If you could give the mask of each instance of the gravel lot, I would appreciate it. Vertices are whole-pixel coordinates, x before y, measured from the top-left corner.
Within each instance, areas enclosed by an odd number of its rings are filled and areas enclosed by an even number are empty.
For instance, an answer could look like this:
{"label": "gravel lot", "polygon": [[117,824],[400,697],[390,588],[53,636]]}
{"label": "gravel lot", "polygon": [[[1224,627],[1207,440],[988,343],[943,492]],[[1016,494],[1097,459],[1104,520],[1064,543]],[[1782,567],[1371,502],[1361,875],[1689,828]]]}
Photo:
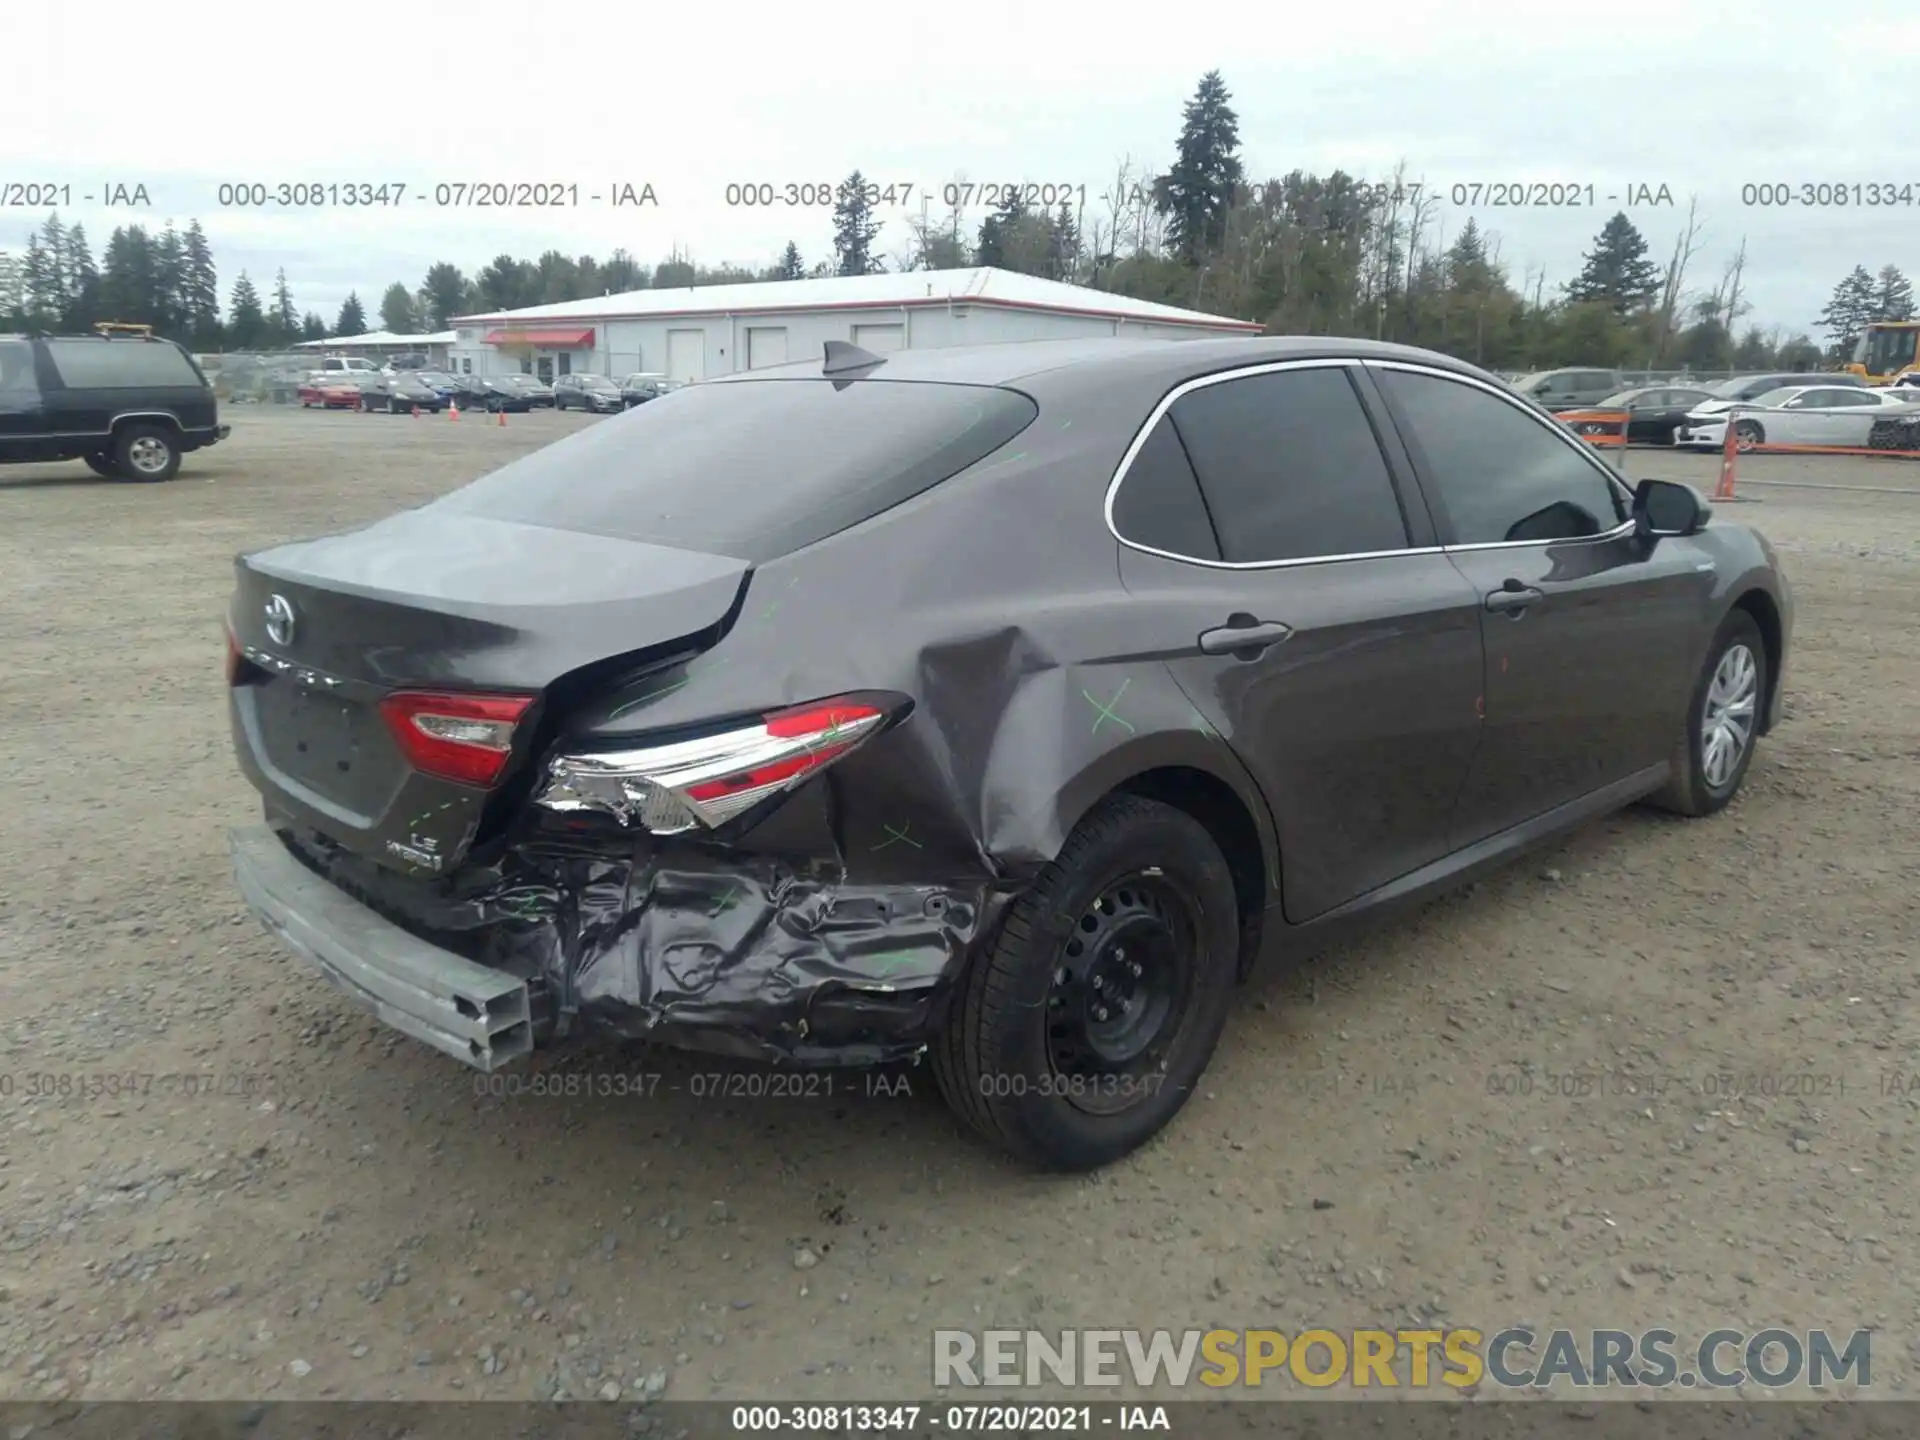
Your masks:
{"label": "gravel lot", "polygon": [[[382,1028],[282,956],[232,894],[222,832],[258,814],[228,750],[219,633],[235,551],[359,523],[432,496],[591,421],[571,416],[412,419],[232,407],[235,436],[160,488],[99,482],[79,465],[0,469],[0,1364],[0,1395],[15,1398],[548,1398],[551,1394],[803,1399],[924,1397],[934,1326],[1467,1325],[1885,1327],[1874,1354],[1875,1390],[1903,1388],[1916,1363],[1915,1137],[1916,804],[1920,767],[1920,467],[1893,461],[1753,458],[1724,520],[1761,525],[1783,554],[1800,608],[1785,727],[1761,749],[1741,802],[1707,823],[1626,812],[1344,953],[1249,986],[1201,1095],[1158,1143],[1104,1174],[1070,1181],[1029,1177],[961,1134],[917,1070],[817,1100],[697,1101],[687,1090],[713,1064],[636,1049],[571,1055],[569,1072],[665,1073],[652,1098],[485,1096],[470,1073]],[[1712,487],[1718,457],[1636,451],[1630,469]]]}

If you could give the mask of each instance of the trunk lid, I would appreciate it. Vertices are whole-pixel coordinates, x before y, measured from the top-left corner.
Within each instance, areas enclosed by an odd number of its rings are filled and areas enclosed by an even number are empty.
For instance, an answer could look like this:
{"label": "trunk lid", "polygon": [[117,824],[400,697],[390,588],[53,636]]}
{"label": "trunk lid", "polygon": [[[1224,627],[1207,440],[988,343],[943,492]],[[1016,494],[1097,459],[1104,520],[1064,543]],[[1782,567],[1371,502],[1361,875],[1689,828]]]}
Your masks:
{"label": "trunk lid", "polygon": [[735,611],[752,567],[744,560],[629,540],[515,523],[431,508],[403,513],[358,532],[283,546],[238,558],[230,624],[246,662],[244,680],[229,691],[234,740],[242,768],[273,809],[371,859],[419,874],[444,874],[458,866],[486,817],[491,792],[423,773],[413,768],[379,709],[381,699],[401,690],[502,693],[536,697],[518,732],[507,779],[530,760],[554,682],[588,666],[643,668],[653,657],[682,654],[714,643]]}

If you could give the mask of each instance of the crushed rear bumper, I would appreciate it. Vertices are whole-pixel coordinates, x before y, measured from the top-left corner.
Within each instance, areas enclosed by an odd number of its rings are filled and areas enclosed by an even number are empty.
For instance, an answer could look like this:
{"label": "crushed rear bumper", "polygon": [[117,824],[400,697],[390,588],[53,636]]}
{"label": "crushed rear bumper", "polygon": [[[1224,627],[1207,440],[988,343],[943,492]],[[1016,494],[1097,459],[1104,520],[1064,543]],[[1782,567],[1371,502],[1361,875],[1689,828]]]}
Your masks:
{"label": "crushed rear bumper", "polygon": [[235,881],[244,899],[269,930],[358,1004],[389,1025],[485,1072],[527,1056],[533,1045],[529,987],[524,979],[480,965],[413,935],[364,906],[297,861],[271,828],[260,824],[229,832]]}
{"label": "crushed rear bumper", "polygon": [[736,1058],[813,1066],[882,1065],[918,1056],[938,1027],[952,985],[977,938],[991,929],[1016,887],[984,880],[849,882],[838,863],[811,864],[692,846],[656,852],[624,835],[594,845],[524,846],[429,884],[330,845],[310,831],[267,824],[234,830],[230,839],[238,888],[267,927],[359,1004],[398,1029],[483,1070],[499,1067],[577,1032],[594,1032]]}

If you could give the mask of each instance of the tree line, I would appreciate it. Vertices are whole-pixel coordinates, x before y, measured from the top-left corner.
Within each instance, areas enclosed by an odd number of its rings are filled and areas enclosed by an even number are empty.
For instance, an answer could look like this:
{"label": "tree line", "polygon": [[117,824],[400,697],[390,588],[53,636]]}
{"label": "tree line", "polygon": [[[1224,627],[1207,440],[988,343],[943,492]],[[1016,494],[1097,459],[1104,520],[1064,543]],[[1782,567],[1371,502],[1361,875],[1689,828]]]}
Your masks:
{"label": "tree line", "polygon": [[[976,221],[964,204],[908,217],[900,244],[883,256],[879,240],[887,225],[861,172],[848,176],[834,210],[831,250],[809,264],[793,241],[765,268],[701,264],[678,252],[651,266],[618,249],[605,259],[550,250],[531,260],[502,253],[470,274],[448,259],[430,265],[417,285],[395,280],[380,294],[376,327],[401,334],[443,330],[457,314],[503,311],[633,290],[987,265],[1261,323],[1271,332],[1364,336],[1422,346],[1505,371],[1571,365],[1764,369],[1806,367],[1847,358],[1867,323],[1913,317],[1913,288],[1897,266],[1853,267],[1809,329],[1824,333],[1824,347],[1808,333],[1749,324],[1746,242],[1716,276],[1696,273],[1704,225],[1692,202],[1663,261],[1623,211],[1604,222],[1571,281],[1549,288],[1544,272],[1514,277],[1501,259],[1499,238],[1471,218],[1448,240],[1436,196],[1408,178],[1404,165],[1382,181],[1301,171],[1250,183],[1240,152],[1239,121],[1221,74],[1209,71],[1185,105],[1170,167],[1161,173],[1123,159],[1092,205],[1033,208],[1014,196]],[[356,290],[332,319],[297,308],[283,270],[265,297],[243,271],[221,309],[213,260],[199,222],[153,234],[138,225],[115,229],[97,266],[82,228],[54,215],[29,240],[24,256],[0,257],[0,326],[83,329],[102,319],[146,323],[200,351],[274,349],[306,339],[360,335],[375,326]]]}

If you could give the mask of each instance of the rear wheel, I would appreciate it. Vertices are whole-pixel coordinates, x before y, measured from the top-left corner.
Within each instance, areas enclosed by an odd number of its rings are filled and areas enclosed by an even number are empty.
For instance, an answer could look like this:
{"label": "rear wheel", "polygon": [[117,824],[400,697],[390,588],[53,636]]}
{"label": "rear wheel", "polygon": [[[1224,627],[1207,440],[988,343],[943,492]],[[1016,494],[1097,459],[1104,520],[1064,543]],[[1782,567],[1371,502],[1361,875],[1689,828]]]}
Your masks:
{"label": "rear wheel", "polygon": [[1085,818],[1034,887],[1013,906],[993,944],[970,963],[931,1055],[935,1076],[951,1107],[976,1130],[1029,1163],[1058,1170],[1090,1170],[1127,1155],[1161,1130],[1183,1106],[1217,1045],[1233,990],[1238,937],[1236,893],[1225,862],[1207,830],[1189,815],[1157,801],[1117,795]]}
{"label": "rear wheel", "polygon": [[1768,658],[1757,623],[1745,610],[1734,610],[1723,624],[1709,650],[1676,742],[1669,782],[1652,800],[1661,807],[1689,817],[1707,816],[1725,807],[1737,793],[1752,760],[1768,688]]}
{"label": "rear wheel", "polygon": [[180,468],[182,454],[177,437],[168,430],[152,425],[132,425],[121,431],[117,438],[113,454],[116,472],[122,477],[143,482],[163,482],[172,479]]}

